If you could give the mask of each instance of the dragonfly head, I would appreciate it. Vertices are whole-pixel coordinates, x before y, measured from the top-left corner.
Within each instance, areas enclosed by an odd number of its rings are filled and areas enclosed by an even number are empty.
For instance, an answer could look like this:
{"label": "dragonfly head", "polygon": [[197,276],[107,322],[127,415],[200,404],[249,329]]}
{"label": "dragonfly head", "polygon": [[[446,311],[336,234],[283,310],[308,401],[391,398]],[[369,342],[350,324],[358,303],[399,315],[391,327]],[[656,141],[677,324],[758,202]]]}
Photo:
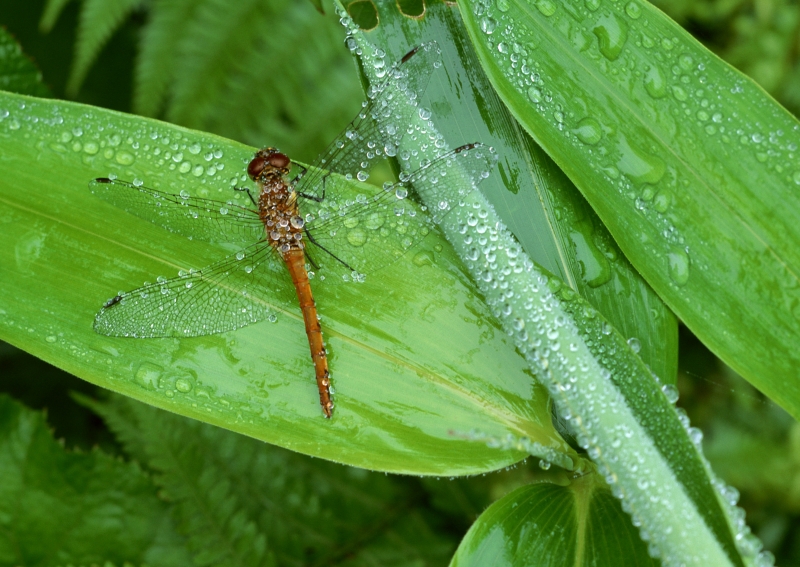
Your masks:
{"label": "dragonfly head", "polygon": [[282,176],[287,175],[292,161],[284,154],[275,148],[266,148],[258,151],[250,162],[247,169],[248,174],[252,180],[257,182],[263,178],[277,175]]}

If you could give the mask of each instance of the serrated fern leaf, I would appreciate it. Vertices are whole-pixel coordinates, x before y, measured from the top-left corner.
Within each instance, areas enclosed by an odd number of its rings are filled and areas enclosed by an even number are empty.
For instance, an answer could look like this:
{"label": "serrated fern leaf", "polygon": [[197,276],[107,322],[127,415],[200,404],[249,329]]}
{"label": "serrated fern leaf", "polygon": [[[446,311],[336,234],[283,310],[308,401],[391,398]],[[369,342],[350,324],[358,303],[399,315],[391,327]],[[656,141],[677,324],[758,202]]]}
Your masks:
{"label": "serrated fern leaf", "polygon": [[[159,473],[156,479],[163,489],[162,494],[174,504],[179,528],[186,537],[196,566],[252,567],[276,565],[273,556],[267,548],[267,538],[248,515],[241,502],[231,491],[231,483],[224,467],[209,461],[196,439],[202,424],[188,420],[138,404],[117,401],[112,408],[107,406],[101,413],[108,421],[115,432],[122,432],[125,446],[146,454],[148,465]],[[139,432],[138,438],[132,426],[134,421]]]}
{"label": "serrated fern leaf", "polygon": [[267,565],[274,559],[278,565],[378,565],[387,566],[445,564],[457,541],[432,529],[421,510],[422,490],[415,482],[304,457],[219,428],[175,416],[115,395],[109,402],[88,402],[100,413],[128,449],[146,452],[144,463],[157,472],[156,481],[162,486],[164,496],[174,502],[182,532],[190,541],[196,564],[210,565]]}
{"label": "serrated fern leaf", "polygon": [[131,13],[142,5],[145,0],[84,0],[81,10],[76,43],[74,60],[67,86],[67,93],[73,96],[77,93],[91,66],[102,48],[114,32]]}
{"label": "serrated fern leaf", "polygon": [[156,497],[156,488],[137,465],[123,462],[97,450],[86,453],[65,450],[52,436],[42,412],[33,412],[3,394],[0,398],[0,540],[0,564],[33,567],[47,567],[60,564],[89,565],[109,563],[119,565],[127,562],[175,567],[187,565],[191,560],[184,547],[184,541],[164,518],[170,518],[167,506]]}
{"label": "serrated fern leaf", "polygon": [[[222,0],[211,0],[166,2],[162,0],[153,5],[151,19],[144,32],[136,74],[135,108],[139,112],[155,116],[166,100],[166,117],[176,123],[213,132],[257,145],[277,145],[300,160],[313,158],[346,123],[356,111],[361,98],[360,87],[349,55],[341,42],[343,34],[333,15],[322,16],[307,2],[248,0],[233,3]],[[295,45],[304,45],[299,56]]]}
{"label": "serrated fern leaf", "polygon": [[39,28],[42,33],[48,33],[54,26],[63,9],[71,0],[47,0],[39,25]]}
{"label": "serrated fern leaf", "polygon": [[152,5],[149,22],[143,30],[136,66],[133,106],[135,112],[149,116],[156,116],[162,109],[168,86],[173,79],[174,70],[180,64],[177,47],[185,32],[185,23],[194,20],[194,14],[200,3],[196,0],[156,0]]}

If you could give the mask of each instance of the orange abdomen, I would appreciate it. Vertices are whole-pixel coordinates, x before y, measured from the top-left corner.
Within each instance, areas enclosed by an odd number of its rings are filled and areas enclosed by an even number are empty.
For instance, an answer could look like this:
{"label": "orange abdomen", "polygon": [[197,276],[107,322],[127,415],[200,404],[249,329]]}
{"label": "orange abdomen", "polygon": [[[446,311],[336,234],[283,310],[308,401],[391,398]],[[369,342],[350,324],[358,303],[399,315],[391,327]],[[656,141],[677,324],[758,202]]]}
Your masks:
{"label": "orange abdomen", "polygon": [[307,272],[305,268],[305,256],[302,249],[292,249],[282,254],[289,271],[298,297],[304,320],[316,376],[322,410],[326,418],[331,418],[334,405],[330,393],[330,374],[328,368],[327,359],[316,308],[312,294]]}

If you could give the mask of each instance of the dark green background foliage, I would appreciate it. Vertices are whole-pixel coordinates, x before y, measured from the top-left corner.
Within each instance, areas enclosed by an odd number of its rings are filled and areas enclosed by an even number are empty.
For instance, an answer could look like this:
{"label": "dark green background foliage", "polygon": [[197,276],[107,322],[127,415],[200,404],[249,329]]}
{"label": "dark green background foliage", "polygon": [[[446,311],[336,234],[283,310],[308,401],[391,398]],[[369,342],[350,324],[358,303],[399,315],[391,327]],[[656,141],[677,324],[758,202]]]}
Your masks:
{"label": "dark green background foliage", "polygon": [[[321,462],[103,392],[6,345],[0,347],[0,443],[0,565],[86,565],[103,562],[160,565],[321,565],[446,565],[471,522],[493,501],[542,475],[535,462],[479,478],[449,480],[393,477]],[[91,10],[97,2],[71,3],[18,2],[0,1],[0,20],[33,59],[52,95],[128,112],[139,112],[255,145],[275,144],[304,162],[312,159],[355,112],[361,98],[359,81],[335,17],[318,14],[310,3],[286,2],[120,2],[116,19],[103,19]],[[781,565],[800,565],[800,426],[721,363],[684,329],[681,335],[679,384],[683,406],[704,434],[704,449],[717,474],[740,489],[750,525]],[[716,53],[751,76],[796,115],[800,110],[800,4],[786,0],[654,1]],[[259,19],[258,34],[235,34],[237,22]],[[67,544],[59,534],[71,533]]]}

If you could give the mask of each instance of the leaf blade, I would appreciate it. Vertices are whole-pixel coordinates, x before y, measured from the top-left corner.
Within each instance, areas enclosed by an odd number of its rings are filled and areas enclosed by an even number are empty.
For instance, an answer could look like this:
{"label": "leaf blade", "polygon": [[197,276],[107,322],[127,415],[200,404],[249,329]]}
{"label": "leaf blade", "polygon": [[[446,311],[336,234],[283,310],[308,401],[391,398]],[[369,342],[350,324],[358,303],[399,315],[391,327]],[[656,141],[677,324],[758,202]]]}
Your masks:
{"label": "leaf blade", "polygon": [[[214,197],[227,186],[198,167],[236,173],[244,168],[254,150],[226,140],[150,120],[79,105],[2,94],[0,106],[14,111],[0,124],[0,145],[8,159],[3,162],[3,235],[10,244],[3,252],[9,276],[3,278],[3,338],[87,380],[146,402],[305,453],[375,469],[421,473],[455,474],[495,469],[520,459],[524,454],[512,450],[499,453],[479,444],[451,436],[450,429],[468,431],[474,426],[499,437],[511,432],[557,447],[564,447],[549,421],[546,398],[524,369],[525,363],[490,319],[487,310],[448,250],[422,249],[420,257],[405,258],[380,274],[374,286],[318,286],[315,291],[327,341],[338,406],[332,423],[321,419],[302,322],[291,286],[274,292],[281,322],[251,326],[233,334],[204,337],[187,342],[174,339],[129,340],[104,338],[91,331],[93,316],[108,296],[161,273],[202,267],[227,249],[174,235],[92,197],[86,186],[91,178],[114,173],[123,178],[143,178],[149,185]],[[164,153],[170,144],[177,143],[184,160],[177,164]],[[435,274],[432,285],[407,285],[417,277],[423,282]],[[217,150],[224,155],[207,163],[204,156]]]}
{"label": "leaf blade", "polygon": [[[647,3],[632,3],[631,16],[621,7],[604,7],[596,12],[564,4],[554,11],[510,2],[508,14],[493,10],[483,20],[465,6],[464,13],[471,34],[494,85],[511,110],[583,192],[637,268],[686,324],[720,357],[796,417],[800,414],[800,387],[794,377],[799,366],[796,345],[800,300],[797,296],[798,253],[788,244],[799,239],[800,202],[792,187],[793,170],[785,160],[793,154],[798,131],[797,121],[770,99],[757,85],[712,55],[686,33]],[[523,42],[536,30],[536,83],[511,73],[492,36],[481,29],[500,30],[514,17]],[[630,72],[625,62],[642,72],[637,76]]]}

